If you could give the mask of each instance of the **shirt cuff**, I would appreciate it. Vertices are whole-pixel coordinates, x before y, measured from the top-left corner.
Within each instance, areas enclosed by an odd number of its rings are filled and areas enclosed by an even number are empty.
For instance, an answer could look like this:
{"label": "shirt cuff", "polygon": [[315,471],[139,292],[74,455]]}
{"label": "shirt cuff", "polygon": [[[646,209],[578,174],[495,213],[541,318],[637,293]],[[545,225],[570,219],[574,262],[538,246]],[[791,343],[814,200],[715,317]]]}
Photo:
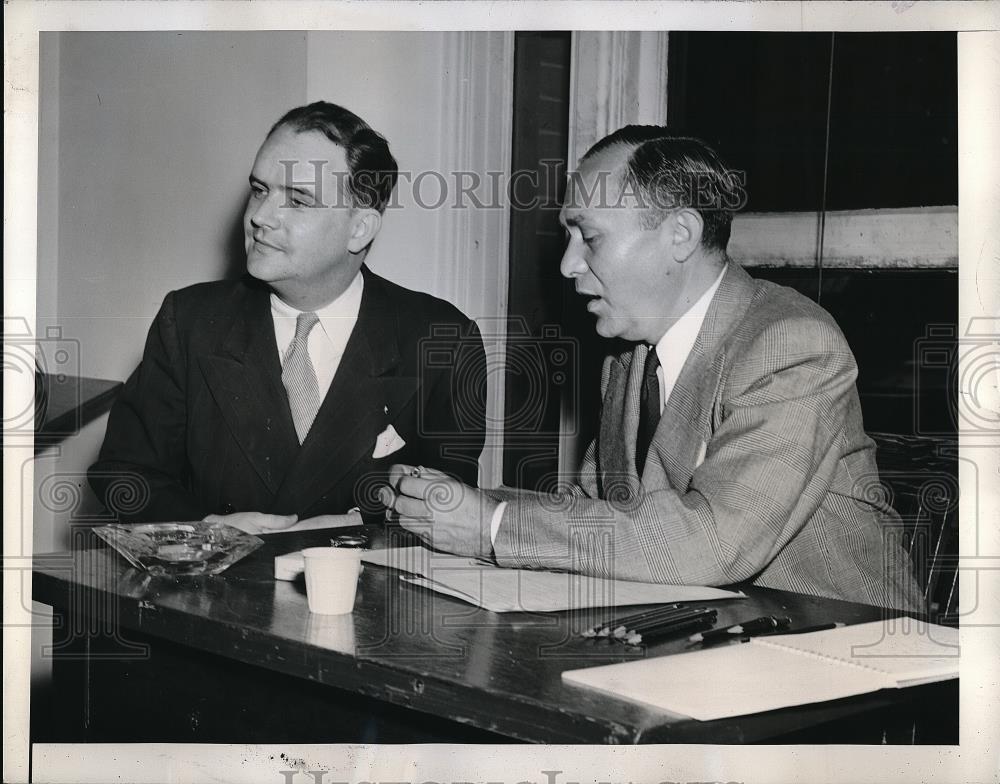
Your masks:
{"label": "shirt cuff", "polygon": [[491,520],[490,533],[491,545],[495,545],[496,539],[504,511],[507,505],[507,501],[501,501],[495,509]]}

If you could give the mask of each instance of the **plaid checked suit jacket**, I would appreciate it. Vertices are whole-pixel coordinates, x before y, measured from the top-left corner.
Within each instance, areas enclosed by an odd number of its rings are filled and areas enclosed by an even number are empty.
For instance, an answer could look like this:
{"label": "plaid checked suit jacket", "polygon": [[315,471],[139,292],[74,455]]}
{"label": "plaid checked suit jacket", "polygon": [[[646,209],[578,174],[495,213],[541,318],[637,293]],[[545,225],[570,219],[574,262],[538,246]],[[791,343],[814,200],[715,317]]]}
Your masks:
{"label": "plaid checked suit jacket", "polygon": [[586,452],[578,480],[552,495],[510,493],[493,547],[498,562],[507,567],[564,569],[618,579],[678,584],[724,585],[747,581],[767,587],[905,609],[922,610],[922,601],[907,554],[890,534],[898,516],[881,500],[872,442],[863,431],[854,357],[834,320],[816,304],[788,288],[754,279],[731,262],[707,313],[696,343],[666,404],[640,478],[634,460],[645,345],[605,361],[602,383],[603,401],[599,433]]}

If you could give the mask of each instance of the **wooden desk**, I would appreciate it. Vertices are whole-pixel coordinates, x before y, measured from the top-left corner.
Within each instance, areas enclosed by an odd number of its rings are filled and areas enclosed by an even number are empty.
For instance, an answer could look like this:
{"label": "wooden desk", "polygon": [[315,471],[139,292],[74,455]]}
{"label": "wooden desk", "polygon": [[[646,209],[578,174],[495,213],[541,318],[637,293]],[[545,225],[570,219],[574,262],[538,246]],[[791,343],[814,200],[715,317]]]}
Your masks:
{"label": "wooden desk", "polygon": [[35,432],[35,454],[64,440],[67,436],[75,434],[86,424],[109,410],[122,386],[122,382],[95,378],[60,375],[42,374],[38,382],[46,389],[45,409],[39,412],[41,420]]}
{"label": "wooden desk", "polygon": [[[512,740],[551,743],[726,743],[798,741],[912,742],[916,722],[918,742],[957,742],[957,681],[706,723],[619,701],[561,683],[562,670],[623,660],[643,653],[576,635],[607,613],[601,609],[553,614],[493,614],[401,582],[393,571],[366,566],[353,615],[329,617],[309,615],[303,585],[273,580],[273,556],[327,540],[330,532],[273,535],[264,547],[216,578],[156,579],[133,569],[112,551],[97,547],[92,534],[80,532],[80,545],[95,547],[70,554],[35,557],[34,598],[56,608],[52,720],[36,726],[32,740],[65,741],[343,742],[506,742]],[[750,587],[747,600],[716,602],[722,624],[770,613],[786,614],[802,625],[838,619],[852,624],[882,617],[878,608]],[[650,655],[680,650],[682,642],[651,645]],[[866,741],[854,737],[867,725]]]}

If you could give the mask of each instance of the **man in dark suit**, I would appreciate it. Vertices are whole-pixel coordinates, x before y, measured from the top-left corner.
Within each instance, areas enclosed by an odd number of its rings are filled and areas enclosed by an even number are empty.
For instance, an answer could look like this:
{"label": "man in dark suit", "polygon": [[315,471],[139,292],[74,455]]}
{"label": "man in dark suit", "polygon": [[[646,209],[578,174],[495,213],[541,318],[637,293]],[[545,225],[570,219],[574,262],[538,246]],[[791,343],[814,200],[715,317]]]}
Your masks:
{"label": "man in dark suit", "polygon": [[397,180],[397,166],[384,138],[351,112],[332,104],[319,102],[290,111],[271,130],[254,160],[244,224],[248,276],[238,280],[200,284],[168,294],[150,330],[142,360],[112,409],[100,458],[90,470],[90,482],[108,508],[127,521],[220,520],[255,533],[280,530],[358,508],[368,516],[385,513],[377,498],[390,464],[401,459],[431,466],[466,482],[475,482],[484,439],[485,357],[477,326],[447,302],[402,288],[374,274],[363,264]]}
{"label": "man in dark suit", "polygon": [[[671,135],[665,128],[632,126],[598,142],[581,161],[560,216],[570,238],[560,269],[586,298],[600,335],[630,341],[631,348],[604,361],[600,431],[586,453],[579,475],[556,495],[453,488],[433,471],[401,464],[393,470],[395,492],[382,490],[403,523],[444,549],[467,555],[492,555],[502,566],[567,569],[604,577],[675,584],[724,585],[746,581],[768,587],[906,609],[920,609],[921,603],[907,555],[884,529],[899,520],[880,498],[873,443],[863,431],[853,354],[830,315],[794,290],[752,279],[726,256],[733,208],[740,202],[741,187],[712,150],[698,140]],[[446,509],[434,502],[439,495],[450,498]]]}

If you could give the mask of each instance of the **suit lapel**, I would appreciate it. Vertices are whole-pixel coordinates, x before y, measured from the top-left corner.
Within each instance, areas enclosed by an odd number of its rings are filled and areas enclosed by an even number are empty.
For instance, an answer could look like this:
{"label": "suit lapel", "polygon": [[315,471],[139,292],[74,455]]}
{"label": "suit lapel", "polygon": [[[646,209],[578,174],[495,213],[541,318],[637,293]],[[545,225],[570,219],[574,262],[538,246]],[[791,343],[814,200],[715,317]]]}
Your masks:
{"label": "suit lapel", "polygon": [[659,461],[647,461],[647,467],[662,465],[666,470],[667,479],[675,490],[684,492],[711,435],[710,419],[726,361],[724,342],[731,329],[744,318],[754,291],[754,280],[739,266],[730,262],[709,307],[697,338],[667,401],[650,450],[659,454]]}
{"label": "suit lapel", "polygon": [[[665,479],[676,490],[684,492],[712,430],[709,421],[726,360],[723,343],[730,330],[744,318],[754,289],[753,279],[736,264],[730,263],[709,308],[697,338],[667,401],[652,441],[643,474],[643,483],[648,488],[660,487]],[[613,361],[604,403],[599,452],[605,493],[612,486],[635,492],[639,484],[635,463],[635,450],[643,369],[649,348],[643,343]]]}
{"label": "suit lapel", "polygon": [[629,498],[638,491],[639,484],[635,466],[635,453],[639,411],[639,405],[647,347],[640,343],[630,352],[624,352],[611,362],[609,380],[603,403],[603,415],[601,421],[599,452],[604,497],[616,496],[626,490]]}
{"label": "suit lapel", "polygon": [[217,353],[202,357],[200,363],[208,387],[232,433],[251,465],[271,492],[276,492],[298,447],[285,392],[280,380],[281,372],[270,311],[269,294],[265,288],[250,287],[231,328]]}
{"label": "suit lapel", "polygon": [[365,286],[358,318],[333,381],[307,437],[289,469],[275,501],[275,508],[294,508],[305,510],[330,489],[358,462],[371,454],[377,437],[416,390],[416,379],[393,375],[401,361],[397,331],[397,319],[388,294],[380,279],[364,268]]}

